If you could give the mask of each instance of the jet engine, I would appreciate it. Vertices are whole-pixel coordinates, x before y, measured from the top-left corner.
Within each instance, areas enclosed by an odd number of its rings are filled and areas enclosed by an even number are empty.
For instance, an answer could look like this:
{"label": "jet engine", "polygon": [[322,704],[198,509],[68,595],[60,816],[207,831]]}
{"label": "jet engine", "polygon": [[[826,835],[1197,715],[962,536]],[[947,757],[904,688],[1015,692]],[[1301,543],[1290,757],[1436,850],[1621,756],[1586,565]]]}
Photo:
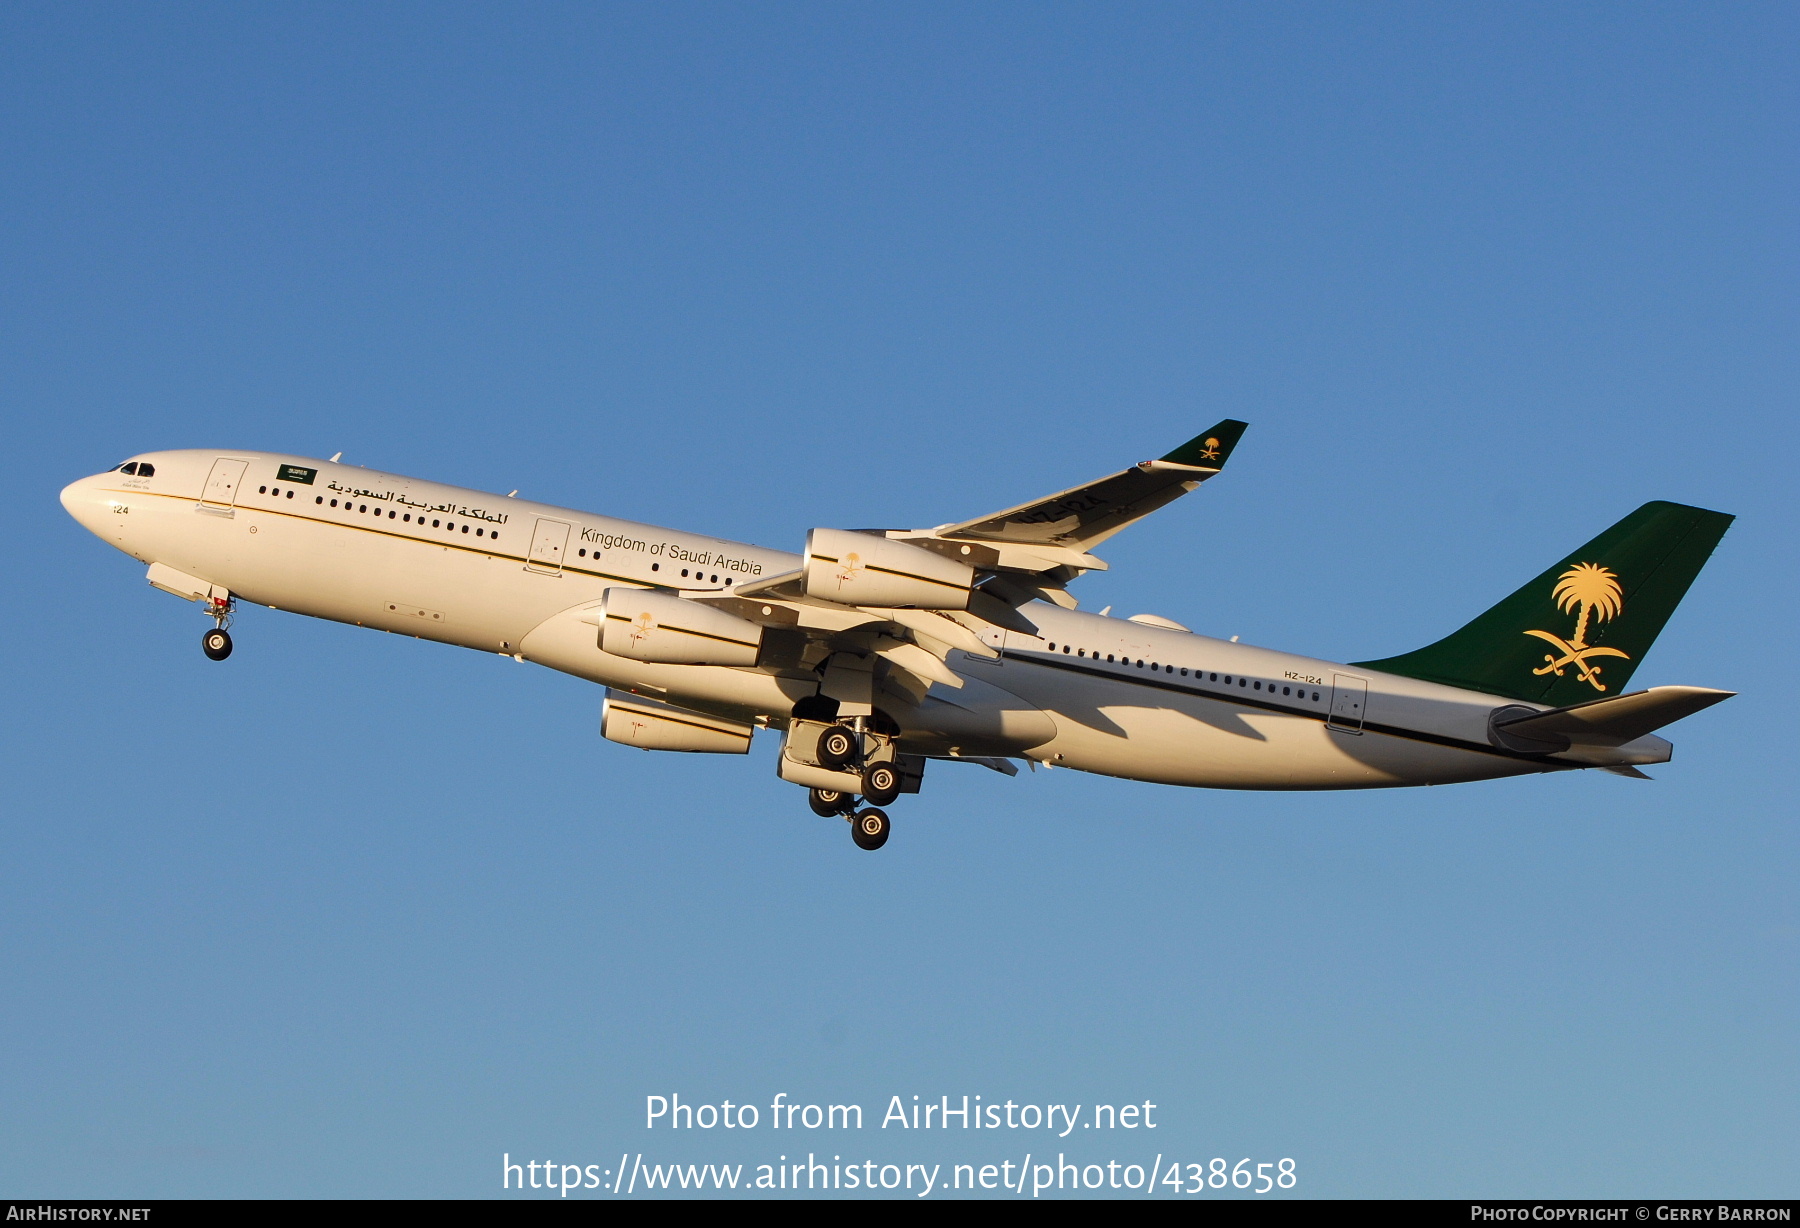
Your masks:
{"label": "jet engine", "polygon": [[755,666],[761,651],[763,630],[760,626],[704,604],[653,590],[610,588],[604,591],[600,617],[599,647],[607,653],[649,663],[730,666]]}
{"label": "jet engine", "polygon": [[804,565],[804,587],[810,597],[856,606],[942,610],[967,610],[975,574],[971,566],[904,542],[852,531],[816,528],[807,535]]}
{"label": "jet engine", "polygon": [[609,689],[604,700],[601,735],[610,740],[643,749],[703,753],[747,753],[754,733],[753,725],[699,713]]}

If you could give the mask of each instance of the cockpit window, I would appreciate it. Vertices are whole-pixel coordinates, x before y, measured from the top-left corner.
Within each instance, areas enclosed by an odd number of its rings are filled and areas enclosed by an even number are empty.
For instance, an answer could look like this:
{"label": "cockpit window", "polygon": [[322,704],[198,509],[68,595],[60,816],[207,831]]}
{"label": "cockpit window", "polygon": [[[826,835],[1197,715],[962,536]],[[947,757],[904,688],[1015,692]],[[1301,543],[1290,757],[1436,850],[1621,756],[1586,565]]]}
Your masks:
{"label": "cockpit window", "polygon": [[127,475],[136,475],[138,472],[138,464],[134,462],[120,465],[117,470]]}
{"label": "cockpit window", "polygon": [[137,476],[154,476],[155,471],[153,465],[148,462],[140,462],[137,467]]}

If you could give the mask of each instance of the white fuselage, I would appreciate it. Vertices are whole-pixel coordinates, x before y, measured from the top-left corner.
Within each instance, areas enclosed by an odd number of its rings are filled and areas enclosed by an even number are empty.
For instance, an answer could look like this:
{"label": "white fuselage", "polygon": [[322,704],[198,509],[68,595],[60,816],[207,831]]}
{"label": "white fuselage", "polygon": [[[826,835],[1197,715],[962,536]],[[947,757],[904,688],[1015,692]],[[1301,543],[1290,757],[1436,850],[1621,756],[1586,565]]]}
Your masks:
{"label": "white fuselage", "polygon": [[[600,650],[592,615],[606,589],[624,586],[722,593],[799,566],[793,554],[313,459],[268,453],[186,450],[143,454],[153,477],[110,472],[79,480],[62,491],[63,504],[80,523],[127,554],[218,586],[246,602],[521,658],[615,688],[701,711],[783,727],[795,702],[817,691],[818,674],[798,668],[646,664]],[[1233,788],[1312,789],[1449,783],[1568,768],[1662,762],[1670,744],[1650,736],[1616,749],[1524,756],[1490,744],[1488,719],[1507,699],[1036,602],[1023,609],[1038,634],[1009,631],[990,636],[995,660],[954,651],[947,663],[965,685],[934,684],[923,700],[884,694],[880,705],[900,724],[905,749],[927,754],[1015,756],[1112,776],[1172,784]],[[281,480],[284,465],[314,471],[311,483]],[[242,476],[223,484],[219,461],[243,462]]]}

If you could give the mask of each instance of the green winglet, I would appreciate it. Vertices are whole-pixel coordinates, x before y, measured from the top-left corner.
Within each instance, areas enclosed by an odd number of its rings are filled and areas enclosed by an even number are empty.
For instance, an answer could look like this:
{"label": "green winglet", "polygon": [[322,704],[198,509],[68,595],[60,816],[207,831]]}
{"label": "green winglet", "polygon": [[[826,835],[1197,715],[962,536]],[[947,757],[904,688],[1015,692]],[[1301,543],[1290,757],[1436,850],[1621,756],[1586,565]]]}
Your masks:
{"label": "green winglet", "polygon": [[1354,663],[1361,667],[1558,707],[1622,694],[1633,673],[1732,521],[1731,515],[1658,500],[1644,505],[1459,630],[1429,646],[1395,657]]}
{"label": "green winglet", "polygon": [[1228,419],[1220,422],[1161,458],[1164,462],[1215,469],[1221,469],[1249,424],[1242,421]]}

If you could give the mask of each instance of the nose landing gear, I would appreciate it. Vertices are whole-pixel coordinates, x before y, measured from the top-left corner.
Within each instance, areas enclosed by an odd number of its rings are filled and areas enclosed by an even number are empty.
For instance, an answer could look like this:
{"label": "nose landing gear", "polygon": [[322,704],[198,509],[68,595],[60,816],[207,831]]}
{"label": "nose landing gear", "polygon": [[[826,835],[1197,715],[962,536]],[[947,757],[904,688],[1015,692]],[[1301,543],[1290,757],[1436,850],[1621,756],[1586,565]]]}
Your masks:
{"label": "nose landing gear", "polygon": [[215,589],[205,602],[205,612],[215,620],[215,628],[205,633],[202,640],[202,649],[207,658],[214,661],[223,661],[231,655],[233,644],[227,630],[232,620],[235,599],[229,595],[218,596],[223,590]]}

